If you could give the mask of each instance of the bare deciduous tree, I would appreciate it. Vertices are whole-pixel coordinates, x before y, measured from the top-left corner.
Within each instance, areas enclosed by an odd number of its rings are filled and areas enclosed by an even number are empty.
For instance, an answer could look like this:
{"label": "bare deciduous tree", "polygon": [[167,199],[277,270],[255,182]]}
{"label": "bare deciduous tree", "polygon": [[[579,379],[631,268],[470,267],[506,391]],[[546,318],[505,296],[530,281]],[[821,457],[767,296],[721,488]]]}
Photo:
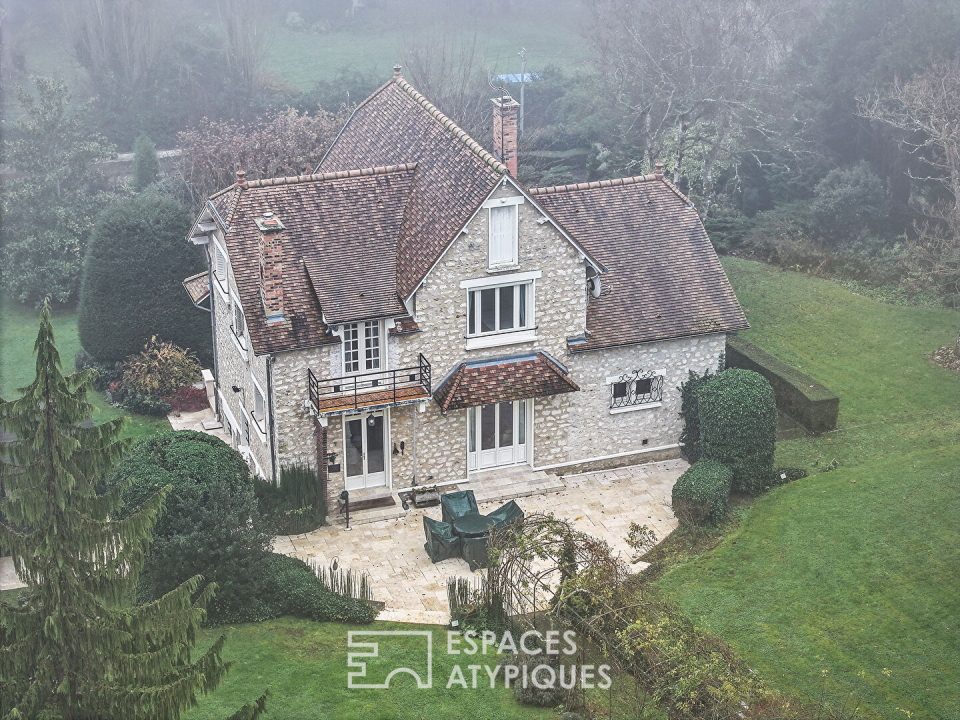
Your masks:
{"label": "bare deciduous tree", "polygon": [[214,192],[233,183],[237,169],[245,169],[248,179],[311,173],[344,121],[346,109],[337,114],[319,110],[309,115],[287,108],[250,123],[204,120],[195,127],[179,133],[178,140],[182,151],[180,172],[194,203],[200,202]]}
{"label": "bare deciduous tree", "polygon": [[476,34],[465,40],[446,32],[438,37],[421,39],[407,44],[402,56],[405,77],[443,112],[475,137],[481,137],[490,115],[488,100],[492,92],[486,74],[481,66]]}
{"label": "bare deciduous tree", "polygon": [[947,63],[938,63],[907,81],[895,80],[890,87],[859,100],[858,107],[861,116],[897,130],[901,144],[925,171],[920,175],[909,173],[918,191],[914,195],[914,206],[922,217],[915,225],[915,235],[910,241],[908,259],[910,274],[918,288],[934,286],[954,298],[960,298],[960,59]]}
{"label": "bare deciduous tree", "polygon": [[679,0],[667,3],[656,0],[595,0],[591,37],[597,53],[596,63],[613,99],[627,111],[628,123],[625,132],[633,135],[642,155],[624,163],[626,167],[652,168],[656,160],[666,160],[675,176],[687,175],[707,199],[712,195],[718,167],[729,164],[753,142],[775,138],[780,132],[774,111],[778,89],[773,78],[796,33],[797,17],[807,6],[786,0]]}

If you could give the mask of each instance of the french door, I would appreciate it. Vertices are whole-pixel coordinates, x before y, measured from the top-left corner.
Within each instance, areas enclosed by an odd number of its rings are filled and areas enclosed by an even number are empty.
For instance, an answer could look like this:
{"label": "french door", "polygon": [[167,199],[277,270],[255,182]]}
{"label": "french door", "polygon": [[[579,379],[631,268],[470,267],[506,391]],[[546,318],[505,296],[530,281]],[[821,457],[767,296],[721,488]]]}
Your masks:
{"label": "french door", "polygon": [[387,482],[387,418],[384,412],[374,412],[344,417],[344,443],[345,489],[350,490],[385,486]]}
{"label": "french door", "polygon": [[528,462],[529,427],[530,421],[530,400],[524,400],[485,405],[468,409],[468,470],[481,470],[494,467]]}

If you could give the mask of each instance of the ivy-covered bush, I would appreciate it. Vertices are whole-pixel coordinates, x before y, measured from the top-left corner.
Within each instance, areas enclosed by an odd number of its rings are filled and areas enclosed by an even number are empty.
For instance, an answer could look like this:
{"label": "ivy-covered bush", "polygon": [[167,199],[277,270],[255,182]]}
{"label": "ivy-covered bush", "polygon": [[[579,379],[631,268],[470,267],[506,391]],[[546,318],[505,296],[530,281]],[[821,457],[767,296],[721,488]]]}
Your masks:
{"label": "ivy-covered bush", "polygon": [[733,479],[733,471],[728,467],[715,461],[703,459],[694,464],[677,479],[672,491],[672,505],[674,513],[681,525],[696,526],[718,523],[726,512],[727,502]]}
{"label": "ivy-covered bush", "polygon": [[92,356],[105,361],[117,361],[139,352],[153,335],[194,350],[204,359],[209,358],[211,343],[209,316],[191,303],[181,284],[184,278],[197,272],[202,266],[202,254],[183,239],[192,219],[188,210],[175,200],[154,189],[149,189],[139,194],[107,206],[98,217],[83,262],[78,325],[81,344]]}
{"label": "ivy-covered bush", "polygon": [[[679,387],[681,398],[681,407],[680,414],[683,424],[679,440],[682,455],[689,463],[694,463],[699,460],[701,453],[699,418],[699,413],[697,401],[697,388],[715,375],[708,369],[702,376],[690,370],[687,379]],[[725,361],[721,359],[720,365],[721,370]]]}
{"label": "ivy-covered bush", "polygon": [[163,510],[154,528],[154,537],[143,572],[142,591],[148,598],[155,598],[198,573],[208,582],[216,582],[219,589],[208,607],[208,617],[213,623],[224,617],[233,617],[263,601],[258,569],[270,547],[271,539],[260,518],[251,474],[242,456],[217,437],[192,431],[162,433],[141,443],[114,471],[110,484],[124,486],[124,507],[134,509],[163,487],[170,486]]}
{"label": "ivy-covered bush", "polygon": [[733,473],[733,488],[741,492],[756,494],[772,483],[777,414],[774,393],[768,381],[758,373],[749,370],[729,369],[697,387],[697,398],[702,457],[716,461],[730,468]]}

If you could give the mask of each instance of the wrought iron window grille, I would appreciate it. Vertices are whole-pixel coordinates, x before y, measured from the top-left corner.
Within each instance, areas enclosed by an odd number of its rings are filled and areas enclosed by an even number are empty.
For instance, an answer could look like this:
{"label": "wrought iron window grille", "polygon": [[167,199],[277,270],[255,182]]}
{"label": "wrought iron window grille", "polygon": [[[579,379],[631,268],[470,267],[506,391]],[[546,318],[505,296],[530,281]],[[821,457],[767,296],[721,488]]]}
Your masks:
{"label": "wrought iron window grille", "polygon": [[609,406],[613,409],[623,407],[661,402],[664,378],[656,373],[637,370],[620,376],[611,384],[611,402]]}

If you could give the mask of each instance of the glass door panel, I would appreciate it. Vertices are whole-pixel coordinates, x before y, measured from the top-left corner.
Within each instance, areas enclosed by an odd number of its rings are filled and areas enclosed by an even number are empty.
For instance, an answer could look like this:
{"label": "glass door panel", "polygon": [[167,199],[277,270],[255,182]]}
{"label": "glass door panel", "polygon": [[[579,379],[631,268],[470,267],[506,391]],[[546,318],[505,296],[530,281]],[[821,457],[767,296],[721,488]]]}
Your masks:
{"label": "glass door panel", "polygon": [[[370,483],[370,476],[384,475],[385,469],[384,438],[384,418],[382,414],[368,416],[366,421],[367,433],[367,444],[366,457],[367,465],[366,472],[368,476],[368,487]],[[380,482],[372,483],[378,485],[383,484],[382,477]]]}
{"label": "glass door panel", "polygon": [[364,445],[363,419],[359,417],[345,421],[344,429],[345,486],[348,491],[364,488]]}

